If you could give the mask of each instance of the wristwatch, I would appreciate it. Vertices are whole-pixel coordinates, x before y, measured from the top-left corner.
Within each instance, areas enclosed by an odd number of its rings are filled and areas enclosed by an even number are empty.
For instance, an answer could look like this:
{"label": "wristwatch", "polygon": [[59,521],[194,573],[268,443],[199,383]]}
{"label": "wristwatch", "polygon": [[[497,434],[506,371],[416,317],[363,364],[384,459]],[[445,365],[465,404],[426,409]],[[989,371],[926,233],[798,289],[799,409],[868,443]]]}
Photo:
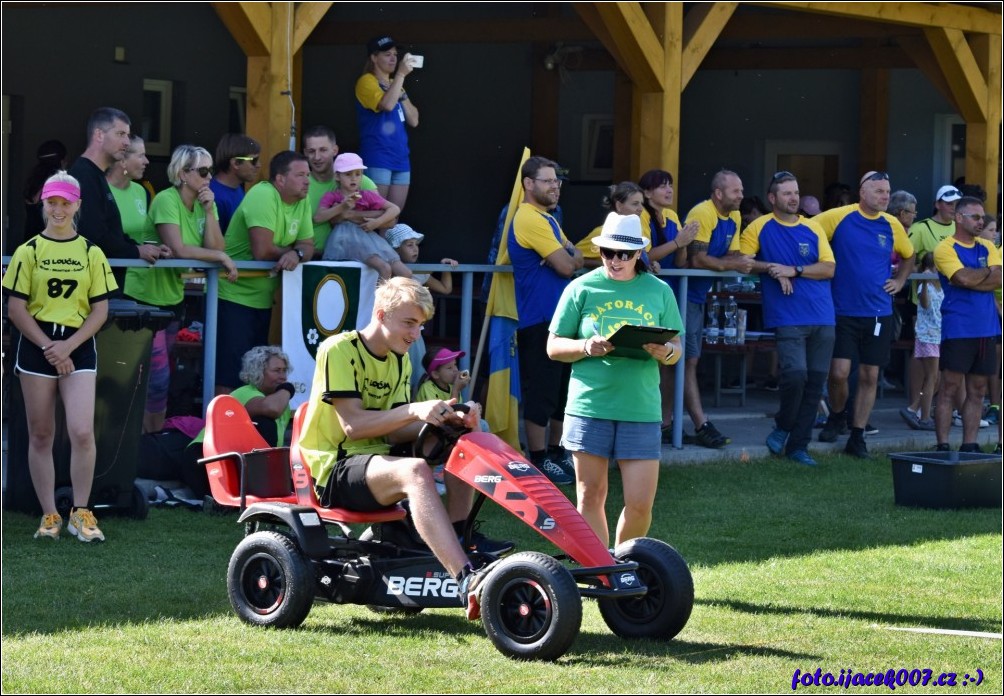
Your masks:
{"label": "wristwatch", "polygon": [[804,269],[801,265],[795,267],[795,277],[801,277],[803,273]]}
{"label": "wristwatch", "polygon": [[293,251],[297,254],[299,261],[303,261],[304,257],[304,253],[302,249],[293,247]]}

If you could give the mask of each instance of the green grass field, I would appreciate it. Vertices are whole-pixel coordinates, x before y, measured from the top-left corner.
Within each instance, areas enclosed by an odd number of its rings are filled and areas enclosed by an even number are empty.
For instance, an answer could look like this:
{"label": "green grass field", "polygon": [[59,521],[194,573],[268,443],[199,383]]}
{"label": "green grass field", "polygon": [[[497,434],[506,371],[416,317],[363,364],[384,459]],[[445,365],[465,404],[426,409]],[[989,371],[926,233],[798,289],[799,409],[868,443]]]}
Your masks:
{"label": "green grass field", "polygon": [[[1000,693],[1003,644],[999,638],[889,630],[911,628],[1000,633],[1002,626],[1002,542],[1000,509],[933,511],[894,506],[889,460],[821,456],[818,469],[796,468],[784,461],[733,462],[663,468],[651,535],[673,544],[688,561],[694,578],[696,601],[690,622],[673,642],[625,641],[610,633],[593,602],[586,600],[581,633],[567,654],[555,663],[520,663],[501,656],[486,637],[480,623],[466,621],[459,610],[436,610],[405,618],[377,615],[362,607],[316,604],[301,628],[281,631],[244,626],[231,611],[225,587],[226,562],[243,533],[233,516],[216,517],[179,509],[153,509],[147,521],[101,516],[108,543],[85,545],[65,535],[59,542],[32,540],[38,518],[7,512],[3,513],[2,614],[2,688],[5,693],[191,692],[445,692],[572,693],[791,692],[794,671],[827,673],[914,670],[919,678],[956,672],[956,685],[942,690]],[[518,540],[520,549],[551,550],[544,541],[498,508],[488,504],[484,531]],[[610,511],[618,510],[619,477],[612,473]],[[934,686],[905,686],[896,692],[928,691]],[[889,692],[887,687],[851,687],[854,691]],[[984,681],[962,685],[980,669]],[[798,691],[831,689],[798,686]]]}

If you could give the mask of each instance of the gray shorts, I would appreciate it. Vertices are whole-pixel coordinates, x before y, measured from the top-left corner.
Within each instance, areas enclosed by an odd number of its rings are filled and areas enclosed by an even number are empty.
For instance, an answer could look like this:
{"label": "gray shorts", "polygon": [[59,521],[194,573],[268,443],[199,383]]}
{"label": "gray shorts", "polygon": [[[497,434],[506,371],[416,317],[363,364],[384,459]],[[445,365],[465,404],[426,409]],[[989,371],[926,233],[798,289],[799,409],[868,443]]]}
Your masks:
{"label": "gray shorts", "polygon": [[703,337],[703,328],[705,312],[705,305],[695,303],[687,302],[686,313],[685,353],[684,359],[695,359],[700,357]]}

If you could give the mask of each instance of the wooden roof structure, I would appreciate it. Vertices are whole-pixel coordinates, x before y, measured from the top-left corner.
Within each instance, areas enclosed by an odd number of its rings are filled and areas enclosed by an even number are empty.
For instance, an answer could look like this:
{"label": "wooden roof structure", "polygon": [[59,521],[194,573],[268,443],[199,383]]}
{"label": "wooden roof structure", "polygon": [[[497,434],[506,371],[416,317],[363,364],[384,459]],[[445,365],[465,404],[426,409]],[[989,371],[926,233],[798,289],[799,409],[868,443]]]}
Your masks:
{"label": "wooden roof structure", "polygon": [[[562,3],[540,3],[530,19],[385,22],[340,22],[329,17],[333,2],[216,2],[212,6],[247,57],[247,131],[262,143],[264,155],[288,148],[293,109],[299,107],[303,49],[306,44],[359,43],[359,38],[386,32],[400,41],[425,43],[466,41],[531,42],[542,51],[560,41],[599,42],[586,59],[610,62],[618,71],[615,123],[615,172],[630,178],[651,167],[679,171],[681,96],[698,69],[852,68],[861,71],[860,169],[885,169],[889,70],[916,67],[948,99],[966,123],[965,176],[993,192],[999,189],[1002,110],[1002,3],[864,2],[724,2],[693,3],[573,2],[574,15]],[[549,106],[544,100],[541,119],[535,119],[533,138],[538,148],[556,139],[553,122],[557,109],[557,97]],[[535,93],[545,94],[552,75],[542,70],[535,80]],[[292,72],[292,87],[287,91],[287,75]]]}

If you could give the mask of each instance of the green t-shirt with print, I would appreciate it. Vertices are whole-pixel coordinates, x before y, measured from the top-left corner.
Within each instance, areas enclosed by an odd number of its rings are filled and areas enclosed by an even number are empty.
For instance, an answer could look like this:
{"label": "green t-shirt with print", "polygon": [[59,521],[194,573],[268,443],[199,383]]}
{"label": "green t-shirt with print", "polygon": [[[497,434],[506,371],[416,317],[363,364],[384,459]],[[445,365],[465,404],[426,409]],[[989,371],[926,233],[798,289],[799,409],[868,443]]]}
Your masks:
{"label": "green t-shirt with print", "polygon": [[[250,243],[249,230],[254,227],[261,227],[272,231],[272,241],[278,247],[292,247],[295,242],[313,238],[313,227],[309,201],[305,198],[289,205],[283,202],[278,191],[271,182],[265,181],[257,184],[249,190],[231,220],[226,233],[226,253],[235,261],[254,260]],[[280,282],[278,276],[240,277],[235,283],[220,283],[219,298],[256,309],[271,309],[274,292]]]}

